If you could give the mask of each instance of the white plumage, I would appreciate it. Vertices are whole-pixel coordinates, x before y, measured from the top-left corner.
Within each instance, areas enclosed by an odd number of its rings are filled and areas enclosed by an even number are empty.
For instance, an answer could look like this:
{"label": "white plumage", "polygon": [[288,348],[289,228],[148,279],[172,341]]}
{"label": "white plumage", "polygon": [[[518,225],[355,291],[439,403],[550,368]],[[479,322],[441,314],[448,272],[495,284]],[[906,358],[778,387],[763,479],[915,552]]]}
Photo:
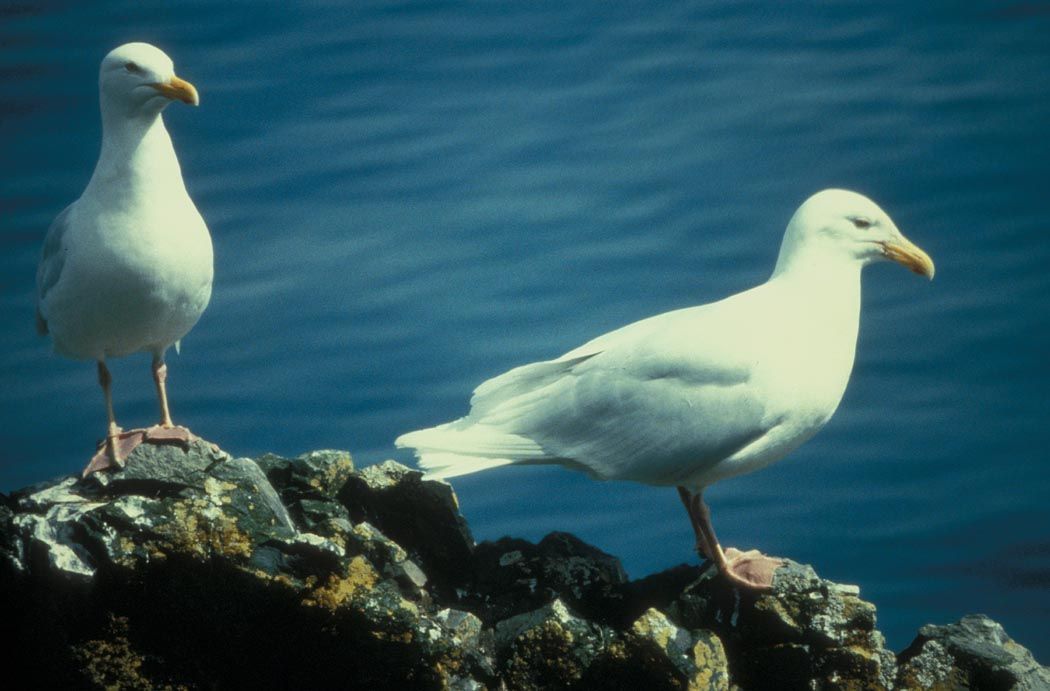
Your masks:
{"label": "white plumage", "polygon": [[[429,477],[448,478],[506,464],[557,464],[583,471],[596,478],[679,486],[695,524],[700,551],[726,567],[712,532],[704,545],[701,490],[715,481],[758,469],[780,459],[815,434],[836,411],[852,370],[859,321],[861,268],[872,261],[890,257],[932,278],[934,266],[928,256],[904,238],[887,215],[865,196],[842,190],[825,190],[806,200],[789,222],[775,269],[768,282],[715,303],[660,314],[603,335],[553,360],[525,365],[484,382],[475,390],[469,415],[449,423],[405,434],[395,441],[399,447],[413,447]],[[763,578],[742,573],[742,581],[758,586]]]}
{"label": "white plumage", "polygon": [[210,300],[213,271],[212,243],[205,223],[186,190],[177,157],[160,113],[174,98],[195,105],[199,102],[195,87],[175,76],[171,59],[159,49],[144,43],[129,43],[112,50],[101,63],[99,79],[100,105],[103,129],[101,151],[93,174],[81,197],[58,215],[47,234],[37,275],[37,319],[39,331],[50,334],[56,351],[72,358],[97,360],[110,420],[109,447],[115,461],[120,433],[113,418],[105,359],[145,350],[153,355],[155,377],[161,408],[161,428],[172,429],[164,388],[164,353],[194,326]]}

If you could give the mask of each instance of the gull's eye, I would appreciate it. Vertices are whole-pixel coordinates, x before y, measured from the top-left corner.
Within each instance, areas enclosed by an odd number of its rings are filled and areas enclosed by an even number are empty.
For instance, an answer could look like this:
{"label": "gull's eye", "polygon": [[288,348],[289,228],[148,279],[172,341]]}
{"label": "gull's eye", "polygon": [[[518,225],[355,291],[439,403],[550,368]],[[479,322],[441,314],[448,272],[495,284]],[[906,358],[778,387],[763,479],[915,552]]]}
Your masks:
{"label": "gull's eye", "polygon": [[866,229],[870,228],[873,224],[869,219],[861,217],[850,217],[849,219],[857,229]]}
{"label": "gull's eye", "polygon": [[138,65],[134,62],[128,61],[130,62],[125,63],[124,67],[127,72],[137,74],[143,74],[143,69]]}

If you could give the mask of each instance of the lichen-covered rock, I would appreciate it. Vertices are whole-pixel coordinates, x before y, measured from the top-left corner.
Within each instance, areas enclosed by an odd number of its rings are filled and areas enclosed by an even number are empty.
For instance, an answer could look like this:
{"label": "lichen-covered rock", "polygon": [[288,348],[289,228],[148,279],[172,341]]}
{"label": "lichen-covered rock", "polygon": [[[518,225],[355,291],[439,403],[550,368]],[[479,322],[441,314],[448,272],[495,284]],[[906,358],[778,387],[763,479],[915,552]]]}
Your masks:
{"label": "lichen-covered rock", "polygon": [[999,624],[982,615],[968,615],[955,624],[940,626],[928,625],[921,628],[917,637],[899,656],[898,688],[937,691],[948,691],[954,689],[971,689],[975,691],[1033,691],[1050,689],[1050,669],[1039,665],[1028,650],[1011,639]]}
{"label": "lichen-covered rock", "polygon": [[176,554],[203,559],[223,556],[246,566],[262,543],[290,540],[296,532],[285,506],[256,464],[249,459],[234,459],[199,439],[184,449],[176,445],[144,444],[136,449],[123,468],[111,473],[98,473],[85,480],[69,477],[47,487],[33,487],[13,495],[16,511],[12,521],[15,551],[24,554],[23,568],[29,572],[48,571],[54,577],[90,580],[98,568],[134,568]]}
{"label": "lichen-covered rock", "polygon": [[[671,688],[678,689],[724,691],[729,688],[730,675],[725,651],[720,640],[713,632],[705,630],[691,631],[678,627],[663,613],[651,608],[634,622],[624,645],[622,669],[613,677],[623,679],[625,675],[640,675],[638,688]],[[643,677],[647,683],[641,684]]]}
{"label": "lichen-covered rock", "polygon": [[304,498],[335,499],[353,472],[354,466],[351,455],[347,451],[333,450],[319,450],[305,453],[293,459],[289,459],[271,454],[264,454],[255,461],[265,473],[272,484],[286,501]]}
{"label": "lichen-covered rock", "polygon": [[[310,454],[287,462],[270,459],[263,464],[284,483],[279,494],[256,461],[233,458],[202,440],[186,445],[142,444],[119,470],[39,485],[15,494],[0,509],[0,549],[5,567],[0,568],[0,603],[9,623],[23,635],[1,652],[33,672],[38,685],[73,688],[256,687],[469,688],[492,682],[492,659],[475,644],[481,637],[460,637],[432,611],[425,589],[428,578],[400,546],[366,523],[352,524],[344,507],[333,499],[350,473],[349,456],[335,453]],[[316,525],[302,519],[312,506],[309,501],[337,508]],[[294,520],[282,501],[283,494],[300,516]],[[307,530],[310,525],[324,526],[324,535]]]}
{"label": "lichen-covered rock", "polygon": [[482,613],[484,621],[491,623],[538,608],[559,598],[583,616],[605,623],[609,623],[622,608],[623,596],[621,589],[628,579],[619,560],[567,533],[556,532],[548,535],[537,544],[518,539],[506,538],[493,542],[483,542],[476,547],[472,564],[473,578],[463,604]]}
{"label": "lichen-covered rock", "polygon": [[427,582],[427,576],[417,564],[409,558],[404,549],[366,521],[353,526],[343,537],[348,549],[353,553],[365,556],[378,570],[385,577],[394,579],[401,588],[403,593],[416,599],[422,596]]}
{"label": "lichen-covered rock", "polygon": [[729,688],[730,678],[725,652],[717,636],[709,631],[689,631],[675,625],[657,609],[646,612],[626,631],[619,631],[578,616],[559,598],[537,610],[517,615],[498,623],[494,629],[502,679],[510,689],[644,689],[648,691],[724,691]]}
{"label": "lichen-covered rock", "polygon": [[579,685],[592,663],[606,651],[606,645],[616,638],[612,631],[576,616],[559,598],[540,609],[515,616],[495,624],[495,641],[501,664],[501,677],[510,689],[529,690],[568,688]]}
{"label": "lichen-covered rock", "polygon": [[884,639],[875,627],[875,607],[859,598],[859,588],[819,579],[811,567],[788,561],[787,565],[777,571],[772,591],[763,593],[737,591],[711,569],[685,591],[668,609],[672,618],[687,628],[711,628],[719,634],[727,649],[734,681],[745,688],[812,689],[893,689],[895,658],[885,647]]}
{"label": "lichen-covered rock", "polygon": [[474,540],[469,528],[459,511],[458,502],[450,484],[442,481],[423,480],[422,473],[392,461],[387,461],[379,465],[366,468],[348,479],[339,495],[339,500],[347,507],[354,523],[368,522],[405,549],[415,563],[419,564],[430,578],[431,586],[445,596],[451,597],[469,581],[471,555],[474,548]]}
{"label": "lichen-covered rock", "polygon": [[336,498],[355,469],[349,452],[330,450],[321,450],[303,454],[293,459],[267,454],[255,460],[280,496],[281,500],[287,508],[298,529],[322,535],[333,537],[348,529],[350,522],[349,512]]}
{"label": "lichen-covered rock", "polygon": [[449,486],[392,462],[357,472],[346,452],[321,451],[294,458],[234,458],[205,441],[188,444],[143,444],[115,471],[45,482],[0,498],[0,612],[11,635],[0,649],[0,667],[10,679],[27,679],[38,688],[117,688],[620,689],[884,689],[1047,689],[1050,673],[990,620],[971,616],[952,626],[926,627],[901,657],[899,675],[876,627],[874,606],[858,598],[858,588],[824,581],[808,567],[792,563],[778,572],[771,593],[738,592],[711,569],[685,565],[630,582],[617,559],[565,533],[552,533],[537,544],[508,538],[475,546]]}

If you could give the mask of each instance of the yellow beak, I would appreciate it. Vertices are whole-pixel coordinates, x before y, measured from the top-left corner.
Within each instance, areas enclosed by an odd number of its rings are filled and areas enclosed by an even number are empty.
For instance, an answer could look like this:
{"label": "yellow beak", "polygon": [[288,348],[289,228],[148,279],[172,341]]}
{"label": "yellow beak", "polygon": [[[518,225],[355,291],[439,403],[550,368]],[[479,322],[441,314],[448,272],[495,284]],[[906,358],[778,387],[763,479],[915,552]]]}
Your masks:
{"label": "yellow beak", "polygon": [[198,106],[200,101],[198,93],[195,87],[190,83],[174,75],[168,82],[162,83],[155,83],[150,85],[167,98],[175,100],[179,100],[187,104]]}
{"label": "yellow beak", "polygon": [[934,279],[935,269],[933,261],[926,252],[902,236],[897,239],[881,243],[883,254],[890,259],[896,261],[918,274],[926,276],[930,280]]}

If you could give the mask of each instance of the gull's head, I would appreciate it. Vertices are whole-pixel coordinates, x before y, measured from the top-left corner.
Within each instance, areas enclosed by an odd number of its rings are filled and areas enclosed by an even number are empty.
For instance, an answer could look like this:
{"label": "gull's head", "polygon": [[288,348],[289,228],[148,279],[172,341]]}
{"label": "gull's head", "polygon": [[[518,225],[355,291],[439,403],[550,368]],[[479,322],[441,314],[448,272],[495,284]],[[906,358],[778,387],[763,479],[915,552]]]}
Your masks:
{"label": "gull's head", "polygon": [[173,63],[169,56],[159,49],[147,43],[136,42],[122,45],[112,50],[101,62],[99,81],[102,108],[129,117],[156,115],[174,99],[196,106],[200,103],[196,87],[175,75]]}
{"label": "gull's head", "polygon": [[876,203],[859,193],[838,189],[827,189],[813,195],[800,206],[793,216],[786,231],[778,265],[790,263],[794,255],[818,251],[822,254],[841,257],[864,264],[887,259],[898,262],[916,273],[932,279],[935,272],[934,264],[928,254],[904,237],[893,221]]}

